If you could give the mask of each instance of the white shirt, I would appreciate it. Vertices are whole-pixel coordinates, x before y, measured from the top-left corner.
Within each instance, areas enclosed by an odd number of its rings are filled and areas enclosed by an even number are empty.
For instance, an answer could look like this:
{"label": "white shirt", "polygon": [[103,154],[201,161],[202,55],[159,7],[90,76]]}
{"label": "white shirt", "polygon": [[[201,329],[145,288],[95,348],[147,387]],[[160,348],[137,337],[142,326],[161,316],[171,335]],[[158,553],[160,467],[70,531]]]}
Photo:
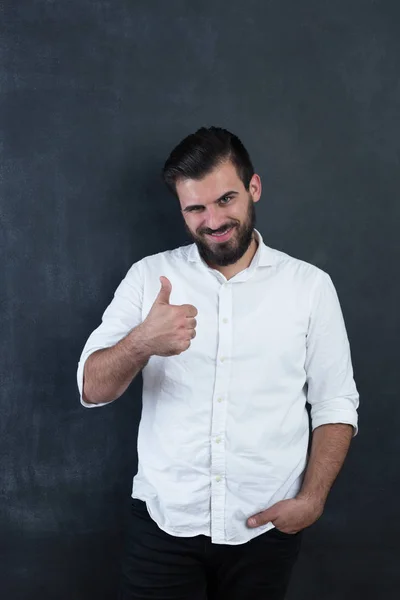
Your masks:
{"label": "white shirt", "polygon": [[250,266],[229,280],[218,271],[207,266],[194,243],[146,257],[132,265],[102,317],[102,322],[87,340],[78,365],[77,378],[83,406],[94,408],[105,404],[86,404],[82,398],[83,370],[85,361],[92,352],[115,344],[145,319],[160,289],[159,275],[165,275],[172,282],[171,305],[192,304],[198,309],[196,335],[187,351],[172,357],[152,356],[143,370],[143,406],[138,435],[138,473],[133,477],[132,497],[144,500],[152,518],[163,531],[175,536],[207,535],[216,544],[242,544],[272,528],[272,522],[251,530],[246,524],[247,518],[281,500],[294,497],[299,490],[306,465],[309,428],[306,400],[311,404],[312,429],[327,423],[351,423],[356,435],[359,398],[353,376],[349,344],[338,298],[330,277],[321,269],[265,245],[256,229],[259,245]]}

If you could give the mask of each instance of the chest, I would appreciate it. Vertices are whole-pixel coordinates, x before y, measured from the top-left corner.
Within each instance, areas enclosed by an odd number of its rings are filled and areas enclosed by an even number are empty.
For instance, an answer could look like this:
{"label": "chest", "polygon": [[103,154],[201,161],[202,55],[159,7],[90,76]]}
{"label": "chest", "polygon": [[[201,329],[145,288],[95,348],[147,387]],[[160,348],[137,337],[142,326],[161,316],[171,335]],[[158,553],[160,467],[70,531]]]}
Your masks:
{"label": "chest", "polygon": [[[197,277],[190,278],[182,274],[174,272],[166,275],[170,280],[172,285],[170,303],[176,305],[191,304],[198,309],[196,335],[187,351],[175,357],[169,357],[167,361],[189,365],[214,363],[219,353],[227,353],[240,360],[252,360],[258,357],[269,359],[300,352],[304,349],[309,320],[309,306],[307,290],[297,283],[271,273],[243,282],[222,284],[213,278],[205,279]],[[143,302],[143,319],[147,317],[159,289],[157,277],[145,287]]]}

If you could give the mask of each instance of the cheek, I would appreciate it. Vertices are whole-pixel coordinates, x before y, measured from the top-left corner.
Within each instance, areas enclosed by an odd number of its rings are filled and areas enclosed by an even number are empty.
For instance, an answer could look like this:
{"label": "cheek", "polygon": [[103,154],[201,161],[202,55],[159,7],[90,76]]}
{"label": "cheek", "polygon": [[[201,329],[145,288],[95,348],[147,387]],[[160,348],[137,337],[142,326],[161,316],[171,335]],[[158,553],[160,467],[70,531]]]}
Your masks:
{"label": "cheek", "polygon": [[186,217],[184,219],[186,227],[188,228],[190,232],[195,233],[196,233],[197,227],[196,218]]}
{"label": "cheek", "polygon": [[236,224],[241,225],[242,225],[245,219],[244,218],[240,211],[231,211],[228,218],[230,218],[228,219]]}
{"label": "cheek", "polygon": [[196,233],[199,228],[203,225],[204,225],[204,218],[199,215],[191,215],[190,217],[186,219],[186,223],[189,228],[191,231]]}

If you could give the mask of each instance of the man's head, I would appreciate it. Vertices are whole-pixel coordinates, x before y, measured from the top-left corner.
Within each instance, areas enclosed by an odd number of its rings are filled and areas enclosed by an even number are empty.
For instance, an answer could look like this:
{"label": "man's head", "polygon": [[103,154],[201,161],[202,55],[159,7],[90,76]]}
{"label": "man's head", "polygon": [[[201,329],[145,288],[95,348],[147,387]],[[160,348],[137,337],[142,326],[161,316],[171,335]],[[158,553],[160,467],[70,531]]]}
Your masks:
{"label": "man's head", "polygon": [[[261,180],[255,173],[248,153],[237,136],[222,128],[211,127],[207,129],[203,127],[180,142],[167,159],[163,171],[163,177],[166,184],[179,200],[187,231],[196,244],[202,257],[208,264],[222,266],[234,264],[244,255],[250,245],[256,220],[254,205],[259,199],[261,194]],[[218,237],[217,234],[229,229],[226,235]]]}

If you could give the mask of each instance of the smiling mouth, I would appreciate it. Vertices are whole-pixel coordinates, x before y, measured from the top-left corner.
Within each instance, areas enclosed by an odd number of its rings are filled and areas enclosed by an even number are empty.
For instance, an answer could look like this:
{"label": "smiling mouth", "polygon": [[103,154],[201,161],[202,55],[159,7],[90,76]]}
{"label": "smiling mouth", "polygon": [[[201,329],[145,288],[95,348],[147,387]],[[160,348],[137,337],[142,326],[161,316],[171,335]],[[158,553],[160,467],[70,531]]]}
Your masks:
{"label": "smiling mouth", "polygon": [[231,226],[227,228],[226,228],[221,232],[211,234],[207,234],[207,237],[209,237],[215,240],[219,240],[224,241],[224,240],[229,238],[231,234],[231,233],[235,228],[235,226]]}

